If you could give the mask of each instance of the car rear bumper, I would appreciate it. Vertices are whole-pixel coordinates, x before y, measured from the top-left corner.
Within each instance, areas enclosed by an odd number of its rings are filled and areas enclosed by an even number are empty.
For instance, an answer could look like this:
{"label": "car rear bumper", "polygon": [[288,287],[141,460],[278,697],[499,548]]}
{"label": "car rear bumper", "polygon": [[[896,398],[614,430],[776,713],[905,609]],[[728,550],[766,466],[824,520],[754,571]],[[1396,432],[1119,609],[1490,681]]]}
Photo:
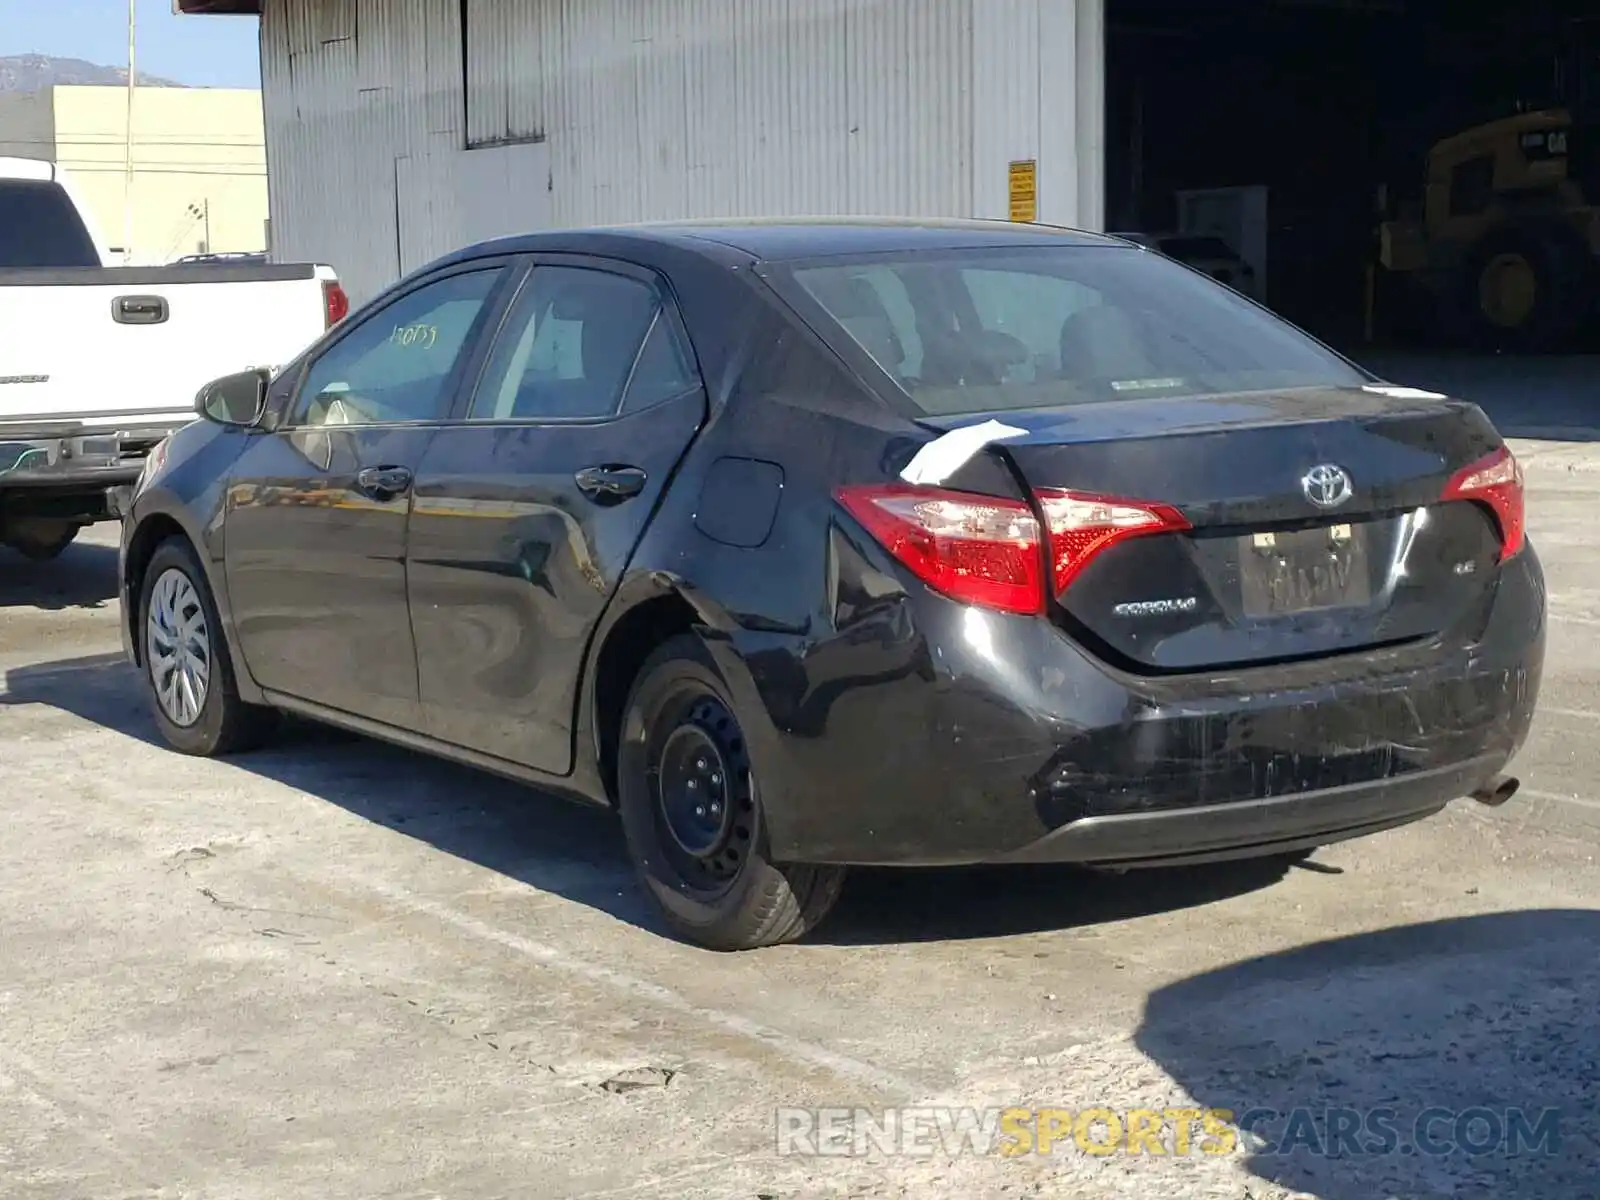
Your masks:
{"label": "car rear bumper", "polygon": [[1397,777],[1342,787],[1160,811],[1089,816],[1074,820],[1016,851],[991,861],[1018,863],[1073,863],[1120,868],[1177,865],[1300,850],[1395,828],[1435,814],[1453,800],[1473,792],[1494,777],[1503,763],[1494,755],[1453,766],[1413,772]]}
{"label": "car rear bumper", "polygon": [[1543,574],[1531,548],[1510,563],[1481,606],[1435,641],[1249,670],[1161,677],[1124,674],[1095,659],[1047,622],[968,609],[909,585],[898,603],[881,602],[855,628],[779,653],[769,640],[752,656],[754,690],[772,723],[751,741],[758,757],[773,855],[793,861],[904,865],[1058,861],[1133,866],[1268,854],[1360,836],[1420,819],[1492,782],[1527,737],[1541,681],[1546,637]]}

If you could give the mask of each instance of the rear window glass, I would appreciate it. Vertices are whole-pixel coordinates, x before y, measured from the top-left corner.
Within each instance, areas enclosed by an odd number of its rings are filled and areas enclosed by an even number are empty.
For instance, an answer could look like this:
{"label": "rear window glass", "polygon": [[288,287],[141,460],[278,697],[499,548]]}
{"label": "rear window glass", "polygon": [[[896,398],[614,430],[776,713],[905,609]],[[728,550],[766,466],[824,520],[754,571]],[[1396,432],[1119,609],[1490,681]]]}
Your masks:
{"label": "rear window glass", "polygon": [[1113,246],[1068,247],[934,252],[855,260],[836,258],[793,267],[773,283],[814,320],[823,339],[861,347],[924,414],[943,416],[1008,409],[1042,408],[1100,401],[1322,386],[1353,386],[1368,378],[1308,336],[1222,286],[1160,256]]}
{"label": "rear window glass", "polygon": [[93,243],[67,194],[54,182],[30,180],[0,180],[0,269],[15,268],[78,267],[101,265]]}

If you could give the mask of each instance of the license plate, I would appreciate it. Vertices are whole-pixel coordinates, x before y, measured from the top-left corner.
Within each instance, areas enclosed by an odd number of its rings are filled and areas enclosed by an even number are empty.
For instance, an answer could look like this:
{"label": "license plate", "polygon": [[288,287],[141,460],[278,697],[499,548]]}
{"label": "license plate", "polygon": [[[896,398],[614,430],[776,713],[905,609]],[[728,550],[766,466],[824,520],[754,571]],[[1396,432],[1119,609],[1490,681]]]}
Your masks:
{"label": "license plate", "polygon": [[1371,602],[1371,581],[1366,550],[1366,530],[1360,525],[1343,524],[1308,530],[1247,535],[1238,541],[1243,611],[1248,618],[1263,618],[1366,605]]}

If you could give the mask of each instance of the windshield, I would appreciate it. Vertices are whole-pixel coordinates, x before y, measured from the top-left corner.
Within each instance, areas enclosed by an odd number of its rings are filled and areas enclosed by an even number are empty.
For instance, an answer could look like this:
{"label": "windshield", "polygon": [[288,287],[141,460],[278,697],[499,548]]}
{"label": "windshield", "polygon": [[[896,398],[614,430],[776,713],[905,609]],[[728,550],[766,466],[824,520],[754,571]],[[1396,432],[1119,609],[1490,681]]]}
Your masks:
{"label": "windshield", "polygon": [[102,265],[94,245],[66,192],[54,181],[0,180],[0,268],[96,267]]}
{"label": "windshield", "polygon": [[1368,377],[1307,336],[1227,288],[1158,255],[1116,246],[1067,246],[921,253],[854,259],[835,258],[797,266],[773,282],[816,321],[820,335],[841,347],[840,334],[863,349],[923,413],[940,416],[1008,409],[1041,408],[1103,401],[1321,386],[1360,386]]}

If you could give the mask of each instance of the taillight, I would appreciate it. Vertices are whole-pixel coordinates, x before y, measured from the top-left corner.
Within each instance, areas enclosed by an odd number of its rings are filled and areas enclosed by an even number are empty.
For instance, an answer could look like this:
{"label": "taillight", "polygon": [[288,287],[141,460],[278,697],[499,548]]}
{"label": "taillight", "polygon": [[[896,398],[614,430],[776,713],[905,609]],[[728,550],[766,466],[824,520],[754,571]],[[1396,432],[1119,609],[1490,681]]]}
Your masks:
{"label": "taillight", "polygon": [[1117,543],[1139,536],[1188,530],[1191,524],[1176,508],[1166,505],[1053,489],[1042,489],[1037,493],[1050,531],[1052,577],[1056,593],[1061,594],[1095,557]]}
{"label": "taillight", "polygon": [[1021,501],[912,485],[894,484],[842,487],[837,494],[840,503],[882,545],[927,585],[958,601],[1009,612],[1043,614],[1051,593],[1062,593],[1097,555],[1127,538],[1189,529],[1189,523],[1174,507],[1053,489],[1036,493],[1049,527],[1048,577],[1038,522],[1030,506]]}
{"label": "taillight", "polygon": [[1464,500],[1476,502],[1488,508],[1496,520],[1501,540],[1501,562],[1511,558],[1522,549],[1525,539],[1525,508],[1523,475],[1520,465],[1508,448],[1503,447],[1458,471],[1448,483],[1443,494],[1443,500]]}
{"label": "taillight", "polygon": [[349,299],[341,284],[335,280],[324,280],[323,285],[325,304],[326,327],[330,329],[348,316],[350,309]]}
{"label": "taillight", "polygon": [[838,500],[874,538],[927,585],[956,600],[1002,611],[1033,614],[1042,612],[1044,602],[1043,561],[1039,541],[1039,525],[1030,508],[1022,502],[913,485],[844,486],[837,494]]}

